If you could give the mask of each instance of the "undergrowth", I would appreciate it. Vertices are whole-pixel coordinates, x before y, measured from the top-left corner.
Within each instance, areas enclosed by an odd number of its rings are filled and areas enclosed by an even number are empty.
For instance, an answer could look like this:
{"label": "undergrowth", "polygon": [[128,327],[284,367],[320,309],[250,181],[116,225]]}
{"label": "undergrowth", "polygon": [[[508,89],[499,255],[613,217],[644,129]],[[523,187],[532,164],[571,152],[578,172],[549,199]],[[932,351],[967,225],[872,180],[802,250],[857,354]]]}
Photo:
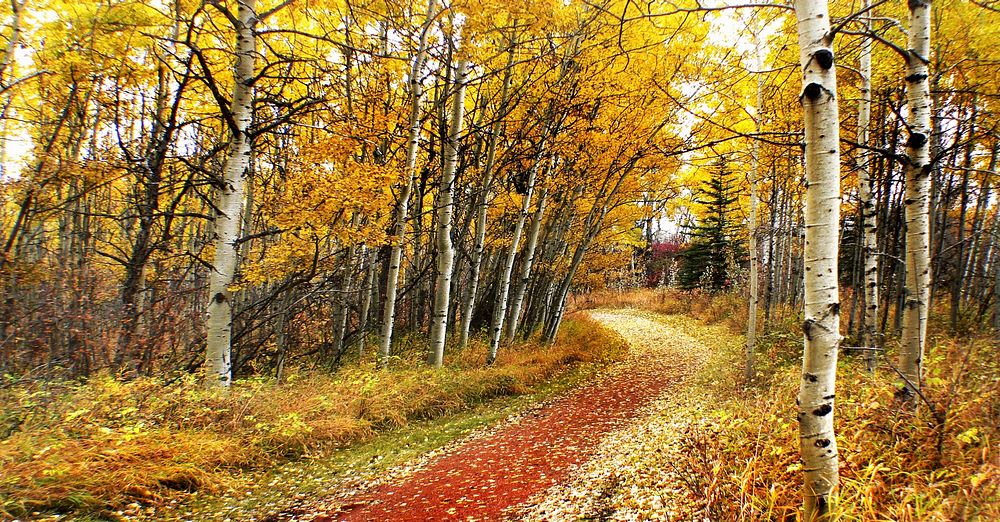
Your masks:
{"label": "undergrowth", "polygon": [[193,375],[168,383],[160,379],[144,378],[123,382],[105,375],[82,382],[7,382],[0,390],[0,516],[25,516],[40,512],[104,512],[132,503],[154,504],[195,491],[213,492],[225,488],[229,479],[245,470],[261,469],[372,439],[375,435],[421,421],[459,412],[494,398],[528,393],[574,364],[602,364],[621,355],[623,342],[584,317],[568,319],[557,342],[548,347],[532,341],[502,350],[496,364],[485,367],[485,345],[475,342],[453,356],[448,367],[432,370],[404,352],[388,371],[376,371],[371,361],[343,368],[334,374],[304,371],[291,374],[283,386],[264,378],[237,381],[229,392],[204,389]]}
{"label": "undergrowth", "polygon": [[[832,519],[848,521],[899,521],[1000,520],[1000,454],[995,446],[1000,438],[1000,365],[996,355],[998,346],[991,333],[967,328],[959,338],[948,333],[944,313],[937,311],[930,323],[923,392],[928,399],[914,412],[899,409],[892,397],[898,381],[889,364],[895,361],[893,338],[887,342],[888,355],[876,373],[869,373],[859,357],[842,356],[838,372],[836,424],[840,461],[839,500]],[[700,340],[715,350],[713,359],[695,380],[689,396],[701,398],[677,406],[659,421],[663,450],[646,456],[645,467],[664,469],[685,493],[686,512],[670,512],[671,520],[687,520],[705,517],[712,520],[797,520],[801,515],[801,473],[794,399],[797,393],[802,342],[799,315],[787,309],[776,314],[764,330],[757,345],[758,379],[752,387],[741,387],[746,300],[734,294],[714,296],[649,290],[622,294],[609,293],[576,298],[576,307],[635,307],[668,314],[686,314],[702,322],[728,327],[729,339],[721,340],[717,330],[691,327],[686,333],[696,335],[713,332]],[[668,486],[657,482],[659,492]]]}

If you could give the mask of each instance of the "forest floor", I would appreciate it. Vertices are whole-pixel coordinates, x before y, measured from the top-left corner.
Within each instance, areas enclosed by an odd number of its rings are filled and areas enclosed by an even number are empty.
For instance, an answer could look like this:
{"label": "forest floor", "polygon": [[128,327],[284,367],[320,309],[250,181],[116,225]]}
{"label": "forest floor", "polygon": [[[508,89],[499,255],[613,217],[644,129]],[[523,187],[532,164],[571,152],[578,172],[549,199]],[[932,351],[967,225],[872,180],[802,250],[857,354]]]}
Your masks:
{"label": "forest floor", "polygon": [[392,520],[396,521],[525,519],[532,520],[574,520],[580,517],[606,516],[622,506],[614,506],[622,448],[632,447],[621,442],[634,438],[652,416],[663,414],[672,396],[685,394],[684,383],[708,362],[711,353],[705,342],[687,334],[691,328],[706,328],[687,318],[675,318],[634,310],[597,310],[588,315],[624,338],[630,345],[628,357],[604,370],[597,378],[557,398],[538,405],[528,411],[423,458],[404,469],[395,470],[320,503],[299,506],[266,519],[272,521]]}

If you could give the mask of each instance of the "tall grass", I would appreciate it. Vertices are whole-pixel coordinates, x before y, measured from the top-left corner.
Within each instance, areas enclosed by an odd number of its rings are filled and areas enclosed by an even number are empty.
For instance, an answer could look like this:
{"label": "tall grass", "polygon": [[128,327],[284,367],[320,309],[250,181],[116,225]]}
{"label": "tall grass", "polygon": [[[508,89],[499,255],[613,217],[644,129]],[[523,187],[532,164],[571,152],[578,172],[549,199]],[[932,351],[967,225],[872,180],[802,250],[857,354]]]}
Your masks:
{"label": "tall grass", "polygon": [[[115,508],[131,502],[157,502],[182,492],[218,490],[226,485],[228,477],[242,470],[264,468],[301,456],[368,440],[376,434],[417,421],[454,413],[494,398],[526,393],[574,364],[600,365],[624,353],[624,342],[583,316],[568,320],[557,342],[548,347],[531,341],[502,350],[495,365],[484,366],[486,347],[479,341],[453,356],[449,365],[439,371],[425,367],[420,353],[402,354],[389,371],[376,371],[371,361],[347,367],[334,374],[304,371],[291,374],[284,386],[263,378],[238,381],[230,392],[205,390],[192,375],[170,383],[147,377],[125,382],[103,375],[82,383],[64,382],[6,383],[0,391],[0,516],[20,516],[37,511],[63,512]],[[410,343],[410,350],[420,351],[418,343]]]}
{"label": "tall grass", "polygon": [[[891,334],[887,341],[888,354],[877,372],[868,373],[859,357],[843,357],[839,368],[836,419],[841,468],[840,499],[832,519],[850,521],[895,521],[1000,520],[1000,453],[995,446],[1000,438],[1000,360],[993,332],[966,325],[959,337],[947,330],[947,310],[936,309],[931,316],[923,392],[928,400],[915,411],[899,409],[892,396],[898,381],[890,365],[895,361],[896,338]],[[719,520],[795,520],[800,517],[801,473],[794,399],[800,378],[801,320],[796,312],[784,309],[762,332],[757,346],[760,381],[750,388],[741,387],[742,339],[723,342],[716,338],[699,339],[717,351],[714,360],[696,380],[692,395],[711,397],[710,402],[678,414],[685,417],[683,433],[675,435],[663,458],[680,477],[697,510],[688,515]],[[736,294],[712,295],[658,290],[627,293],[604,293],[576,297],[577,308],[631,306],[671,314],[686,314],[707,323],[725,324],[736,339],[742,336],[747,318],[746,299]]]}

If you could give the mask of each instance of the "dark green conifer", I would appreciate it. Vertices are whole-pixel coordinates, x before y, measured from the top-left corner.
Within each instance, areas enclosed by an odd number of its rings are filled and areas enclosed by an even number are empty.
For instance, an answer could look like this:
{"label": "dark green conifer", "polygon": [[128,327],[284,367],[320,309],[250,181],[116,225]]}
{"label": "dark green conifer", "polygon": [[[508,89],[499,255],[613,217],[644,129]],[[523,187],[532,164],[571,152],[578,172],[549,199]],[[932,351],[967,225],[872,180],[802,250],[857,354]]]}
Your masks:
{"label": "dark green conifer", "polygon": [[677,278],[679,287],[686,290],[698,288],[714,292],[730,287],[737,271],[746,259],[746,249],[738,236],[743,226],[738,217],[738,192],[733,176],[723,156],[711,169],[711,175],[695,200],[706,207],[706,213],[690,231],[691,239],[689,246],[680,256],[681,262]]}

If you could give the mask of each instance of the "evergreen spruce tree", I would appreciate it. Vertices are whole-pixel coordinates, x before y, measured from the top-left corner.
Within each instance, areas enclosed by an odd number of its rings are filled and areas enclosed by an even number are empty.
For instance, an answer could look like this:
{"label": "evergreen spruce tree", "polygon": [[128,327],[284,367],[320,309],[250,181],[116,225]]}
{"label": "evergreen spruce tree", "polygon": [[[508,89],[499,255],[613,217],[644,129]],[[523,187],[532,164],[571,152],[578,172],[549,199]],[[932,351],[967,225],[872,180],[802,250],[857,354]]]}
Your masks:
{"label": "evergreen spruce tree", "polygon": [[725,289],[731,285],[733,274],[746,259],[746,250],[738,235],[743,225],[738,220],[733,218],[738,197],[732,174],[725,162],[725,158],[720,158],[711,170],[711,176],[700,191],[697,202],[705,206],[706,212],[691,232],[691,241],[687,249],[680,255],[681,263],[677,278],[679,287],[686,290],[698,288],[713,292]]}

